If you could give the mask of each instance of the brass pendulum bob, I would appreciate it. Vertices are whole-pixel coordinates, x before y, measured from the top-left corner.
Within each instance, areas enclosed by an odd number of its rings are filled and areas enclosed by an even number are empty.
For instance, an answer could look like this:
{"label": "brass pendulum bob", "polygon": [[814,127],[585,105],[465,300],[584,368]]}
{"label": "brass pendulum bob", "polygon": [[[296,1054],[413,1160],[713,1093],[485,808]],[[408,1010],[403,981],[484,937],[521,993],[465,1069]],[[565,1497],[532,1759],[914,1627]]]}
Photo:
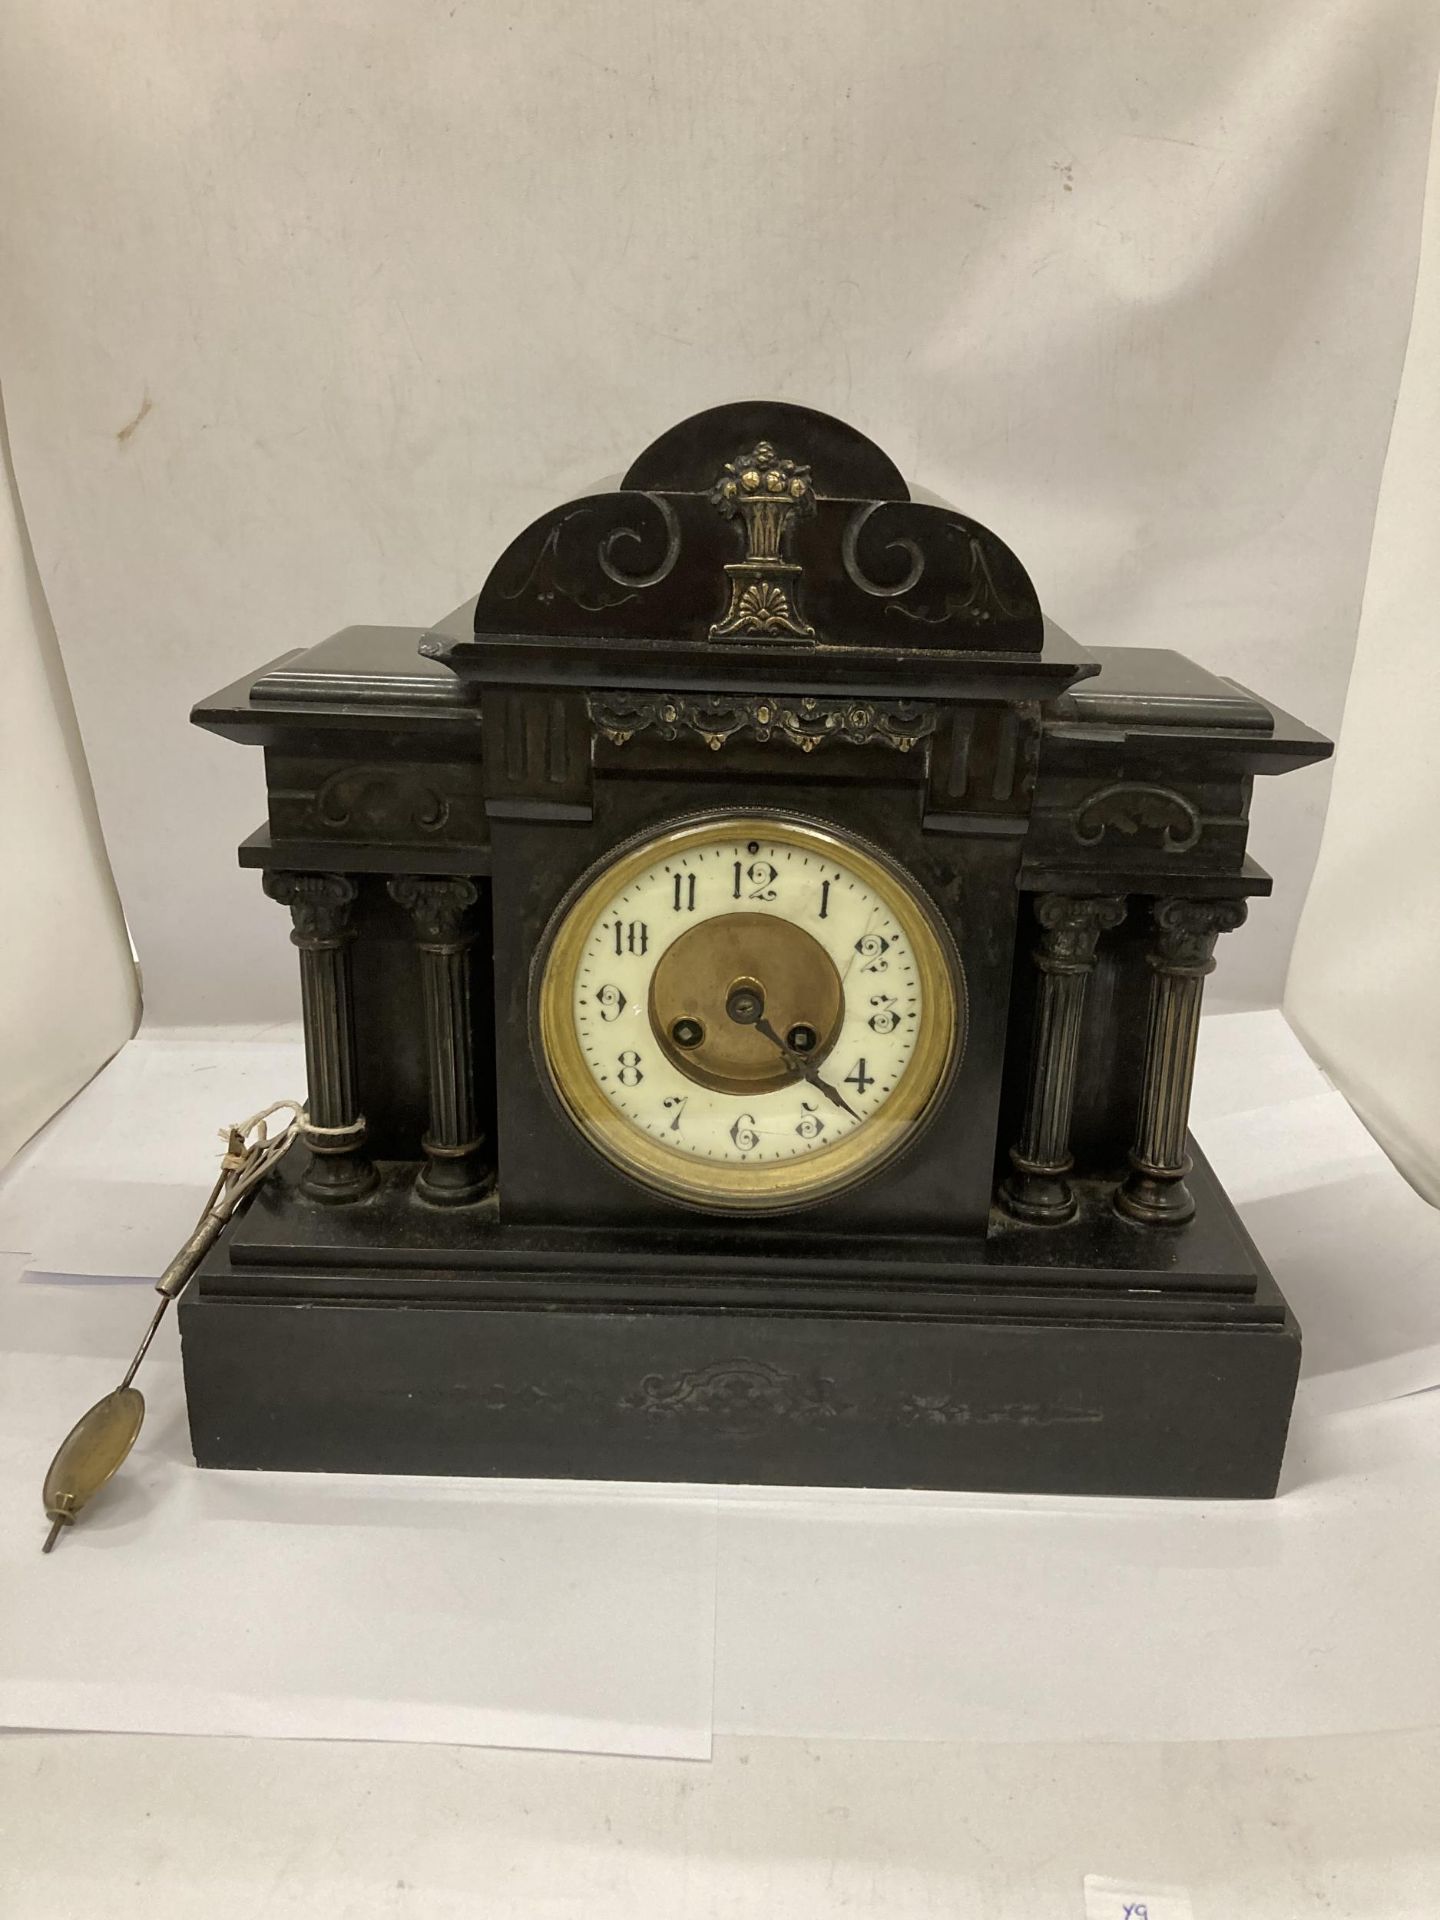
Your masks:
{"label": "brass pendulum bob", "polygon": [[144,1417],[144,1398],[138,1389],[124,1384],[103,1397],[75,1425],[60,1446],[45,1477],[43,1492],[45,1514],[53,1522],[42,1549],[50,1553],[63,1528],[73,1523],[76,1515],[123,1463],[138,1436]]}
{"label": "brass pendulum bob", "polygon": [[[224,1130],[227,1141],[221,1172],[192,1233],[155,1284],[161,1299],[121,1383],[92,1406],[68,1433],[52,1460],[43,1484],[43,1508],[51,1525],[42,1550],[49,1554],[61,1533],[121,1467],[137,1440],[146,1411],[142,1393],[131,1384],[171,1301],[181,1293],[239,1201],[259,1184],[298,1137],[304,1114],[295,1102],[282,1101],[241,1125]],[[292,1118],[272,1137],[265,1124],[271,1114],[284,1109]]]}

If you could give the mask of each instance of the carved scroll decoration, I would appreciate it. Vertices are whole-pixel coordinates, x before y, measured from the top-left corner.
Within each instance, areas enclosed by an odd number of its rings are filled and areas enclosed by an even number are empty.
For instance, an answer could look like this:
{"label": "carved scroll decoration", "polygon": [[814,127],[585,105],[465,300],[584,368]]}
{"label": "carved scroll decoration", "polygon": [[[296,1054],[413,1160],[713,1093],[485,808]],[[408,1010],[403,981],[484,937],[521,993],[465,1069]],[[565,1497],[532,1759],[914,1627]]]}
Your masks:
{"label": "carved scroll decoration", "polygon": [[[936,550],[928,554],[912,532],[898,532],[884,538],[885,521],[904,511],[915,517],[926,509],[913,507],[904,510],[892,502],[876,501],[860,506],[847,523],[841,538],[841,562],[851,583],[867,595],[886,602],[885,611],[931,627],[953,624],[982,625],[1014,619],[1025,610],[1000,588],[981,537],[947,518],[935,529]],[[927,573],[940,576],[934,585],[946,588],[940,598],[923,604],[902,604],[902,598],[916,588]],[[888,554],[900,555],[905,569],[894,581],[879,577],[870,569]],[[912,516],[908,524],[917,531],[920,523]],[[866,546],[874,549],[874,559],[867,558]]]}
{"label": "carved scroll decoration", "polygon": [[1190,801],[1173,790],[1149,784],[1121,782],[1106,786],[1089,795],[1072,813],[1072,834],[1081,846],[1097,846],[1111,830],[1132,837],[1144,830],[1160,832],[1163,851],[1182,854],[1195,846],[1201,837],[1202,821],[1200,813]]}
{"label": "carved scroll decoration", "polygon": [[672,1375],[653,1373],[644,1377],[636,1390],[621,1403],[628,1410],[659,1416],[696,1413],[711,1417],[732,1431],[759,1430],[776,1418],[804,1422],[830,1419],[851,1409],[838,1395],[834,1379],[820,1375],[803,1378],[767,1362],[739,1358]]}
{"label": "carved scroll decoration", "polygon": [[438,788],[407,770],[360,764],[342,768],[325,779],[309,803],[317,825],[335,830],[354,825],[379,833],[408,831],[439,833],[449,821],[450,801]]}
{"label": "carved scroll decoration", "polygon": [[898,582],[888,584],[872,579],[861,564],[858,551],[860,538],[872,516],[887,503],[876,501],[862,506],[845,525],[841,545],[842,563],[852,583],[866,593],[876,598],[892,598],[910,591],[919,581],[925,569],[925,558],[918,544],[907,536],[897,536],[882,544],[882,551],[899,550],[908,560],[907,570]]}
{"label": "carved scroll decoration", "polygon": [[[558,597],[591,614],[622,604],[664,580],[674,568],[680,549],[680,531],[673,509],[660,494],[620,493],[581,503],[550,527],[526,573],[514,588],[499,591],[502,599],[550,604]],[[629,568],[621,565],[616,552],[622,547],[637,549],[637,559],[659,544],[662,550],[654,565]],[[659,516],[659,526],[646,525],[642,502]],[[608,517],[617,523],[596,529],[596,521]]]}
{"label": "carved scroll decoration", "polygon": [[[1070,1391],[1053,1401],[976,1402],[946,1393],[905,1392],[895,1396],[883,1390],[851,1400],[828,1375],[802,1376],[767,1361],[738,1356],[693,1369],[647,1375],[618,1399],[619,1410],[646,1420],[693,1423],[741,1441],[780,1423],[815,1427],[884,1415],[902,1427],[1091,1424],[1104,1419],[1104,1410]],[[553,1379],[545,1382],[494,1380],[477,1392],[478,1401],[489,1413],[570,1417],[577,1413],[607,1414],[615,1403],[602,1387],[573,1379]]]}

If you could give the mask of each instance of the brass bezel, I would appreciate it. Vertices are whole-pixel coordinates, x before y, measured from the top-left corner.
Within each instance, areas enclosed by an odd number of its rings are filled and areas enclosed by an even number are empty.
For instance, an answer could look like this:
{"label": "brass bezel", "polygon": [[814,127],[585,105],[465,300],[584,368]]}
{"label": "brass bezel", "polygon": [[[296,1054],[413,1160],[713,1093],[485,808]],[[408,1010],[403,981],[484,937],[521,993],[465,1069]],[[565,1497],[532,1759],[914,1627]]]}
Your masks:
{"label": "brass bezel", "polygon": [[[770,1213],[809,1205],[871,1178],[913,1142],[934,1113],[964,1051],[966,1010],[963,966],[947,927],[916,881],[878,849],[844,831],[781,812],[695,816],[631,839],[583,876],[557,911],[536,960],[538,1049],[554,1092],[580,1133],[607,1161],[650,1190],[691,1206],[734,1213]],[[847,866],[878,893],[904,929],[915,955],[922,1004],[921,1035],[894,1091],[880,1109],[841,1139],[798,1161],[735,1166],[708,1162],[658,1143],[614,1107],[590,1074],[574,1024],[574,978],[597,914],[617,892],[652,864],[717,839],[783,838]]]}

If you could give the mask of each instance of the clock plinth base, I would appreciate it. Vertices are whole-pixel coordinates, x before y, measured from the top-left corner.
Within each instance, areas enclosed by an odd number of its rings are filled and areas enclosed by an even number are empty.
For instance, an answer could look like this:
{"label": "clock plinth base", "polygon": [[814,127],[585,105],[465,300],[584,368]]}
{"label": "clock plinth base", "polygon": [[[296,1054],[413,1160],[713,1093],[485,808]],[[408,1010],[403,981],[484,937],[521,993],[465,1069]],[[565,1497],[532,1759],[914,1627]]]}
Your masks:
{"label": "clock plinth base", "polygon": [[[1077,1182],[1081,1216],[1071,1228],[1001,1226],[962,1258],[955,1247],[916,1246],[867,1279],[823,1258],[793,1268],[759,1284],[721,1254],[689,1267],[675,1240],[641,1253],[602,1232],[575,1237],[503,1231],[476,1208],[452,1255],[396,1245],[391,1265],[344,1258],[339,1209],[315,1209],[310,1265],[280,1244],[295,1237],[296,1211],[282,1195],[233,1224],[179,1308],[196,1461],[212,1467],[755,1484],[844,1485],[1166,1497],[1269,1497],[1276,1487],[1299,1363],[1299,1329],[1201,1156],[1191,1180],[1202,1208],[1191,1229],[1146,1229],[1114,1218],[1104,1189]],[[362,1235],[414,1204],[385,1169]],[[1087,1235],[1102,1264],[1070,1265],[1066,1256]]]}

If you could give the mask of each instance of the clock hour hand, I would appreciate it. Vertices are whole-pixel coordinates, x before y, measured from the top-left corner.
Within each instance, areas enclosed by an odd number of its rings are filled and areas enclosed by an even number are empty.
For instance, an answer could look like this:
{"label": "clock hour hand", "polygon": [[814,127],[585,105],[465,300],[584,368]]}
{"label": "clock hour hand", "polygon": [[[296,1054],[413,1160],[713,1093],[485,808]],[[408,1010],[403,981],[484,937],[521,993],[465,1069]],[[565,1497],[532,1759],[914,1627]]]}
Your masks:
{"label": "clock hour hand", "polygon": [[858,1121],[861,1117],[842,1095],[812,1067],[807,1066],[803,1057],[795,1052],[776,1031],[766,1017],[761,1015],[752,1022],[759,1033],[774,1044],[799,1071],[803,1079],[834,1104]]}

